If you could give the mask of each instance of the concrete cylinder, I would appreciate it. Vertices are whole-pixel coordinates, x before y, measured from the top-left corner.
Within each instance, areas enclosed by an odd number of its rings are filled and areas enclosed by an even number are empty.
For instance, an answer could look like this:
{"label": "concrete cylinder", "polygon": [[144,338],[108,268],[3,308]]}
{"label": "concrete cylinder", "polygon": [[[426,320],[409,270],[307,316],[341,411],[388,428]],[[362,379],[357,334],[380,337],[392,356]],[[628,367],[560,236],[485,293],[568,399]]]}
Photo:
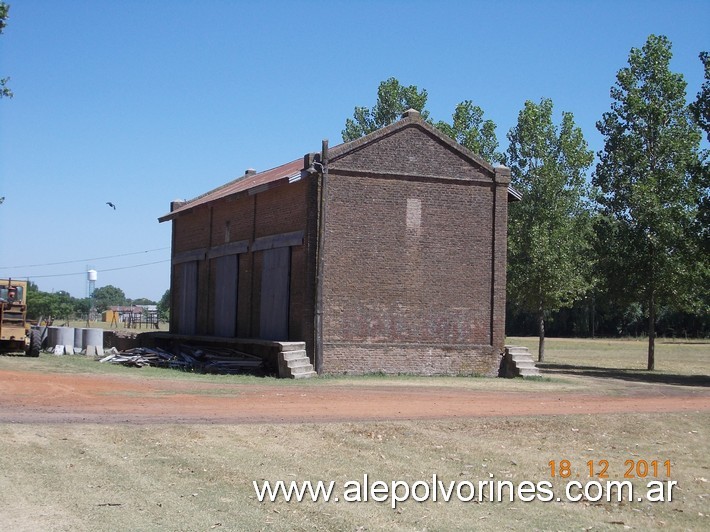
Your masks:
{"label": "concrete cylinder", "polygon": [[83,343],[84,341],[84,330],[86,329],[80,328],[74,328],[74,340],[73,344],[74,348],[80,350],[85,347]]}
{"label": "concrete cylinder", "polygon": [[57,339],[55,343],[49,345],[57,345],[68,346],[73,347],[74,343],[74,327],[57,327]]}
{"label": "concrete cylinder", "polygon": [[58,331],[59,327],[53,326],[48,326],[47,329],[47,344],[46,344],[49,349],[53,349],[59,343],[57,342],[58,336]]}
{"label": "concrete cylinder", "polygon": [[104,330],[99,328],[85,328],[83,336],[84,336],[83,341],[82,347],[84,349],[88,346],[97,346],[103,349],[103,334]]}

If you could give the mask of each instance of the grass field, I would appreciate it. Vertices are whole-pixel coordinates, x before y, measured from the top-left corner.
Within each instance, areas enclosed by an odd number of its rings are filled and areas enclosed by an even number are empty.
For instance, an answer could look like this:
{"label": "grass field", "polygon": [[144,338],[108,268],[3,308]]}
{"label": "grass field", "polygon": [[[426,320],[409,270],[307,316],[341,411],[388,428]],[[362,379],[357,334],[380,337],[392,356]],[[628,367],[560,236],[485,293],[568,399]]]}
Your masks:
{"label": "grass field", "polygon": [[[552,338],[546,340],[546,359],[543,367],[557,368],[566,365],[572,366],[577,372],[601,370],[608,370],[620,372],[641,372],[646,375],[648,343],[646,339],[641,340],[631,339],[572,339]],[[660,338],[656,340],[655,373],[667,375],[710,375],[710,340],[674,340]],[[508,337],[506,344],[527,346],[537,359],[538,338]]]}
{"label": "grass field", "polygon": [[[543,416],[431,421],[223,425],[0,424],[0,529],[15,530],[458,530],[491,529],[532,530],[635,529],[710,530],[710,412]],[[465,387],[480,391],[538,390],[566,392],[584,390],[605,396],[618,394],[629,382],[670,383],[664,390],[704,389],[710,386],[710,343],[658,343],[657,372],[645,373],[645,343],[634,341],[550,340],[546,366],[556,373],[534,381],[475,378],[361,377],[323,378],[305,382],[277,381],[280,386],[313,388],[347,384]],[[677,482],[672,502],[611,502],[587,500],[576,502],[405,501],[392,508],[388,502],[258,502],[252,481],[334,481],[340,495],[347,481],[368,479],[385,481],[431,481],[434,474],[444,482],[508,480],[514,483],[551,481],[558,496],[566,480],[589,481],[589,460],[596,480],[601,461],[608,461],[608,480],[622,480],[629,461],[661,464],[656,475],[630,479],[639,491],[650,479],[667,480],[664,462],[671,461],[671,479]],[[137,379],[196,379],[216,385],[226,382],[248,386],[265,381],[251,377],[190,375],[170,371],[106,366],[78,357],[41,356],[39,360],[0,356],[0,370],[24,367],[37,371],[72,373],[129,373]],[[551,477],[551,460],[558,471],[562,460],[570,461],[570,478]],[[535,339],[512,338],[507,342],[534,347]]]}

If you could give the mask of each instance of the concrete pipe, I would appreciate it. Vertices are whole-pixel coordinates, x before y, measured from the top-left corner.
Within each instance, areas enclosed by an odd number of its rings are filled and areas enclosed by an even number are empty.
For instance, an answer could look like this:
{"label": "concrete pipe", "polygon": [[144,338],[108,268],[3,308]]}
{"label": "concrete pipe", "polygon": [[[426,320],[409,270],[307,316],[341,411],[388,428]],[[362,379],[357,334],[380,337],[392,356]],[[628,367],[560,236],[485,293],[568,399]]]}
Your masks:
{"label": "concrete pipe", "polygon": [[84,328],[75,328],[74,333],[74,341],[73,345],[76,350],[81,350],[85,348],[84,341]]}
{"label": "concrete pipe", "polygon": [[57,340],[55,345],[60,345],[69,346],[73,347],[74,343],[74,328],[70,327],[57,327]]}
{"label": "concrete pipe", "polygon": [[103,329],[95,328],[86,328],[84,331],[84,346],[87,356],[99,356],[103,354]]}
{"label": "concrete pipe", "polygon": [[47,342],[46,344],[49,350],[50,348],[52,351],[57,344],[58,332],[59,327],[53,326],[47,326]]}

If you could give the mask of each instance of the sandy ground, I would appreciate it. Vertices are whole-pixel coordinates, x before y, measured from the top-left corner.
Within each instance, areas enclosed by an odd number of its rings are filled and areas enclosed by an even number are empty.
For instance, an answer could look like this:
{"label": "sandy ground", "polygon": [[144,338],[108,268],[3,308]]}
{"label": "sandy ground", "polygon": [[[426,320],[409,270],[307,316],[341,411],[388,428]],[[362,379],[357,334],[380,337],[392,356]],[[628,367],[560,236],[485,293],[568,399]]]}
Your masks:
{"label": "sandy ground", "polygon": [[585,414],[604,413],[710,411],[710,388],[640,383],[623,383],[623,393],[610,396],[600,388],[590,387],[589,393],[549,392],[483,392],[463,388],[404,384],[395,386],[331,384],[327,386],[282,386],[278,384],[252,385],[210,383],[163,379],[138,379],[125,376],[44,374],[30,371],[0,371],[0,423],[268,423],[358,421],[469,418],[491,416]]}

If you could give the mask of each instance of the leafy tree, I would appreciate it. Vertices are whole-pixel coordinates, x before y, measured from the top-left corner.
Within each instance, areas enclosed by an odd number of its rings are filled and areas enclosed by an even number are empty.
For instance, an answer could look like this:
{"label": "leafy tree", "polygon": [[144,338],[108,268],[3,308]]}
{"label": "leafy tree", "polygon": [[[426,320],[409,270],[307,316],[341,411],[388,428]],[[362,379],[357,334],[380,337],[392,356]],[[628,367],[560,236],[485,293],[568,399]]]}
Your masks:
{"label": "leafy tree", "polygon": [[74,311],[76,315],[83,316],[87,316],[91,312],[92,302],[90,298],[81,298],[79,299],[74,299]]}
{"label": "leafy tree", "polygon": [[[6,26],[6,22],[9,16],[9,10],[10,6],[4,2],[0,2],[0,34],[2,34],[4,29]],[[0,81],[0,98],[5,97],[11,97],[14,95],[8,86],[7,88],[7,82],[10,78],[2,78]]]}
{"label": "leafy tree", "polygon": [[[705,251],[710,252],[710,150],[705,150],[703,157],[704,161],[697,168],[700,183],[701,195],[699,206],[698,222],[701,239]],[[696,122],[706,135],[706,139],[710,142],[710,54],[702,52],[699,57],[704,67],[704,82],[695,102],[692,103],[690,107]]]}
{"label": "leafy tree", "polygon": [[642,49],[632,48],[627,66],[618,71],[616,84],[611,88],[612,106],[596,125],[606,141],[592,182],[601,189],[600,203],[602,216],[597,226],[598,235],[605,252],[601,258],[609,290],[621,301],[642,303],[647,320],[648,338],[648,370],[654,370],[657,310],[661,304],[676,308],[689,308],[697,303],[697,292],[708,285],[708,261],[699,247],[697,215],[702,192],[698,177],[700,134],[686,105],[686,84],[682,75],[670,72],[671,44],[667,37],[650,35]]}
{"label": "leafy tree", "polygon": [[68,292],[62,291],[51,293],[36,290],[36,284],[33,288],[28,288],[27,299],[27,303],[28,307],[27,312],[29,319],[38,319],[43,318],[47,319],[54,318],[68,319],[75,314],[75,301]]}
{"label": "leafy tree", "polygon": [[[353,119],[347,119],[345,128],[341,133],[345,142],[354,140],[397,121],[405,110],[412,108],[420,112],[423,120],[429,120],[429,113],[424,109],[428,95],[425,89],[419,91],[416,85],[402,86],[396,78],[391,78],[379,84],[377,103],[372,109],[365,107],[355,107]],[[466,100],[457,105],[450,124],[444,121],[439,121],[435,125],[439,130],[459,143],[490,162],[503,162],[504,156],[496,150],[499,146],[495,132],[496,126],[493,120],[483,120],[484,111],[470,100]]]}
{"label": "leafy tree", "polygon": [[147,298],[139,298],[132,301],[133,306],[134,305],[154,305],[157,303],[156,302]]}
{"label": "leafy tree", "polygon": [[59,291],[52,294],[54,306],[53,307],[54,312],[53,315],[62,319],[67,320],[74,315],[75,309],[75,300],[67,291]]}
{"label": "leafy tree", "polygon": [[126,297],[122,289],[110,285],[95,289],[92,297],[97,310],[101,312],[112,306],[121,306],[126,304]]}
{"label": "leafy tree", "polygon": [[697,123],[702,130],[706,133],[707,139],[710,143],[710,54],[707,52],[700,52],[699,57],[704,67],[704,82],[698,95],[696,101],[691,104],[691,110]]}
{"label": "leafy tree", "polygon": [[479,106],[475,106],[472,101],[466,100],[458,104],[453,115],[452,125],[442,121],[436,122],[435,127],[462,145],[490,162],[498,163],[503,162],[503,155],[497,149],[499,144],[495,133],[496,125],[492,120],[483,120],[484,112]]}
{"label": "leafy tree", "polygon": [[30,285],[27,292],[27,315],[28,319],[38,319],[41,317],[48,317],[52,315],[50,298],[51,294],[37,290]]}
{"label": "leafy tree", "polygon": [[426,120],[429,112],[424,110],[427,99],[427,91],[423,88],[420,92],[415,85],[405,86],[401,85],[398,80],[393,77],[379,84],[377,102],[372,109],[365,107],[355,107],[353,119],[347,119],[345,128],[342,132],[343,142],[349,142],[395,122],[399,119],[403,112],[411,108],[419,111]]}
{"label": "leafy tree", "polygon": [[553,122],[553,102],[549,99],[542,99],[539,104],[528,100],[519,114],[517,125],[508,132],[509,145],[507,161],[511,168],[511,182],[523,195],[522,201],[511,204],[509,216],[508,295],[511,304],[525,311],[536,313],[539,333],[539,361],[544,361],[545,347],[545,322],[546,314],[571,305],[589,289],[590,218],[585,200],[585,173],[592,164],[593,152],[589,150],[580,128],[575,125],[573,115],[567,112],[563,112],[561,125],[557,127]]}
{"label": "leafy tree", "polygon": [[170,305],[171,296],[170,295],[170,289],[167,289],[163,295],[157,305],[158,314],[160,321],[169,321]]}

